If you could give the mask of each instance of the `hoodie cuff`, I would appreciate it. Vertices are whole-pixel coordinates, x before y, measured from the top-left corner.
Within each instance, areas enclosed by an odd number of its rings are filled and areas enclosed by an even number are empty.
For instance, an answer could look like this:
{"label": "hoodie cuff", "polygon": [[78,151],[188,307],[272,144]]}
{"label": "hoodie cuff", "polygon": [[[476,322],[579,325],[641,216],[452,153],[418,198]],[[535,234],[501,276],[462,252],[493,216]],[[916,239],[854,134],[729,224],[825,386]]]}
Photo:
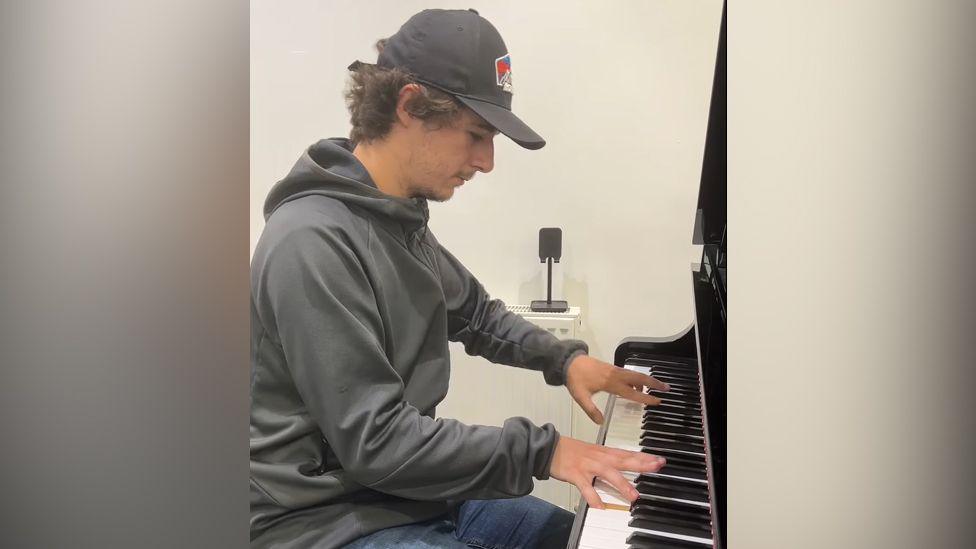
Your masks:
{"label": "hoodie cuff", "polygon": [[588,353],[588,347],[585,342],[578,340],[564,340],[559,342],[559,352],[555,357],[551,367],[544,372],[544,377],[547,384],[556,386],[565,385],[566,375],[569,364],[579,355]]}
{"label": "hoodie cuff", "polygon": [[538,459],[532,475],[538,480],[542,481],[550,479],[550,471],[556,448],[560,439],[560,435],[551,424],[546,424],[542,429],[551,430],[554,435],[548,453],[540,453],[539,457],[544,459]]}

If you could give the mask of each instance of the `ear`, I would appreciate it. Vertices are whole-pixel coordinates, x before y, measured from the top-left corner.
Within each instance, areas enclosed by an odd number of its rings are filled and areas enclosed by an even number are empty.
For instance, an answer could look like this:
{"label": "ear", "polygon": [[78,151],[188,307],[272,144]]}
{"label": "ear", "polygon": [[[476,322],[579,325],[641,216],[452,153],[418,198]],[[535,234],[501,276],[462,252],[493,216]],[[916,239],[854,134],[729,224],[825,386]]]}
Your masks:
{"label": "ear", "polygon": [[419,122],[416,118],[407,111],[405,105],[414,97],[421,92],[419,84],[413,83],[404,85],[399,91],[396,108],[396,123],[408,128],[412,124]]}

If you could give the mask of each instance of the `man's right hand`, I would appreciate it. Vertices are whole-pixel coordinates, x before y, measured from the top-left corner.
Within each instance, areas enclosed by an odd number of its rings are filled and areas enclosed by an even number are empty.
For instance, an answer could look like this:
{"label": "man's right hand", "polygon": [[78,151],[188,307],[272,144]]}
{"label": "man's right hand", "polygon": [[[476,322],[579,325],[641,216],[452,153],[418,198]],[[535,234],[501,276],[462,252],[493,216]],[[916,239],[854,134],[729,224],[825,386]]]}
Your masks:
{"label": "man's right hand", "polygon": [[580,491],[582,496],[592,508],[605,509],[603,503],[592,485],[594,477],[598,477],[612,486],[625,498],[632,502],[638,498],[638,492],[620,472],[627,471],[638,473],[655,472],[665,465],[665,458],[641,452],[635,452],[596,445],[567,437],[560,436],[550,468],[550,476],[559,480],[574,484]]}

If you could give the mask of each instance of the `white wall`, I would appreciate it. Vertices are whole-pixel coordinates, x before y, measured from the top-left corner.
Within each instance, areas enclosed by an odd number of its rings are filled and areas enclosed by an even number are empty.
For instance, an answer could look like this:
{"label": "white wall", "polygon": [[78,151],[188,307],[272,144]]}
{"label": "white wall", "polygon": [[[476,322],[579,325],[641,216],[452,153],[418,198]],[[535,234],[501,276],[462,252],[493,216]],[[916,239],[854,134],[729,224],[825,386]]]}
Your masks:
{"label": "white wall", "polygon": [[319,138],[348,135],[349,124],[342,97],[348,64],[354,60],[375,61],[374,40],[394,33],[409,16],[427,7],[475,8],[499,29],[511,53],[515,91],[513,110],[549,141],[545,149],[526,151],[502,136],[496,138],[495,169],[463,186],[448,203],[432,205],[431,226],[440,241],[466,264],[493,294],[512,304],[542,297],[546,271],[537,258],[537,230],[543,226],[560,226],[564,232],[563,261],[558,271],[565,298],[583,308],[583,334],[593,354],[610,360],[618,340],[631,335],[666,335],[680,331],[692,322],[689,255],[722,1],[469,1],[460,6],[439,2],[288,1],[251,0],[251,250],[264,226],[260,208],[271,185],[284,176],[305,147]]}

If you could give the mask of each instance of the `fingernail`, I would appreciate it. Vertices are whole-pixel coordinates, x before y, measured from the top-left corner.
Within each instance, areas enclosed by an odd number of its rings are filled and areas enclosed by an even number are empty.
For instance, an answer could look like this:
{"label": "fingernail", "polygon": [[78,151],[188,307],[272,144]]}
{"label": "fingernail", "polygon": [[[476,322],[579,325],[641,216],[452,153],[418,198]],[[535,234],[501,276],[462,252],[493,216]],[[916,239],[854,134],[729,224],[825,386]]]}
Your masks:
{"label": "fingernail", "polygon": [[665,384],[664,391],[669,391],[670,389],[670,385],[666,383]]}

